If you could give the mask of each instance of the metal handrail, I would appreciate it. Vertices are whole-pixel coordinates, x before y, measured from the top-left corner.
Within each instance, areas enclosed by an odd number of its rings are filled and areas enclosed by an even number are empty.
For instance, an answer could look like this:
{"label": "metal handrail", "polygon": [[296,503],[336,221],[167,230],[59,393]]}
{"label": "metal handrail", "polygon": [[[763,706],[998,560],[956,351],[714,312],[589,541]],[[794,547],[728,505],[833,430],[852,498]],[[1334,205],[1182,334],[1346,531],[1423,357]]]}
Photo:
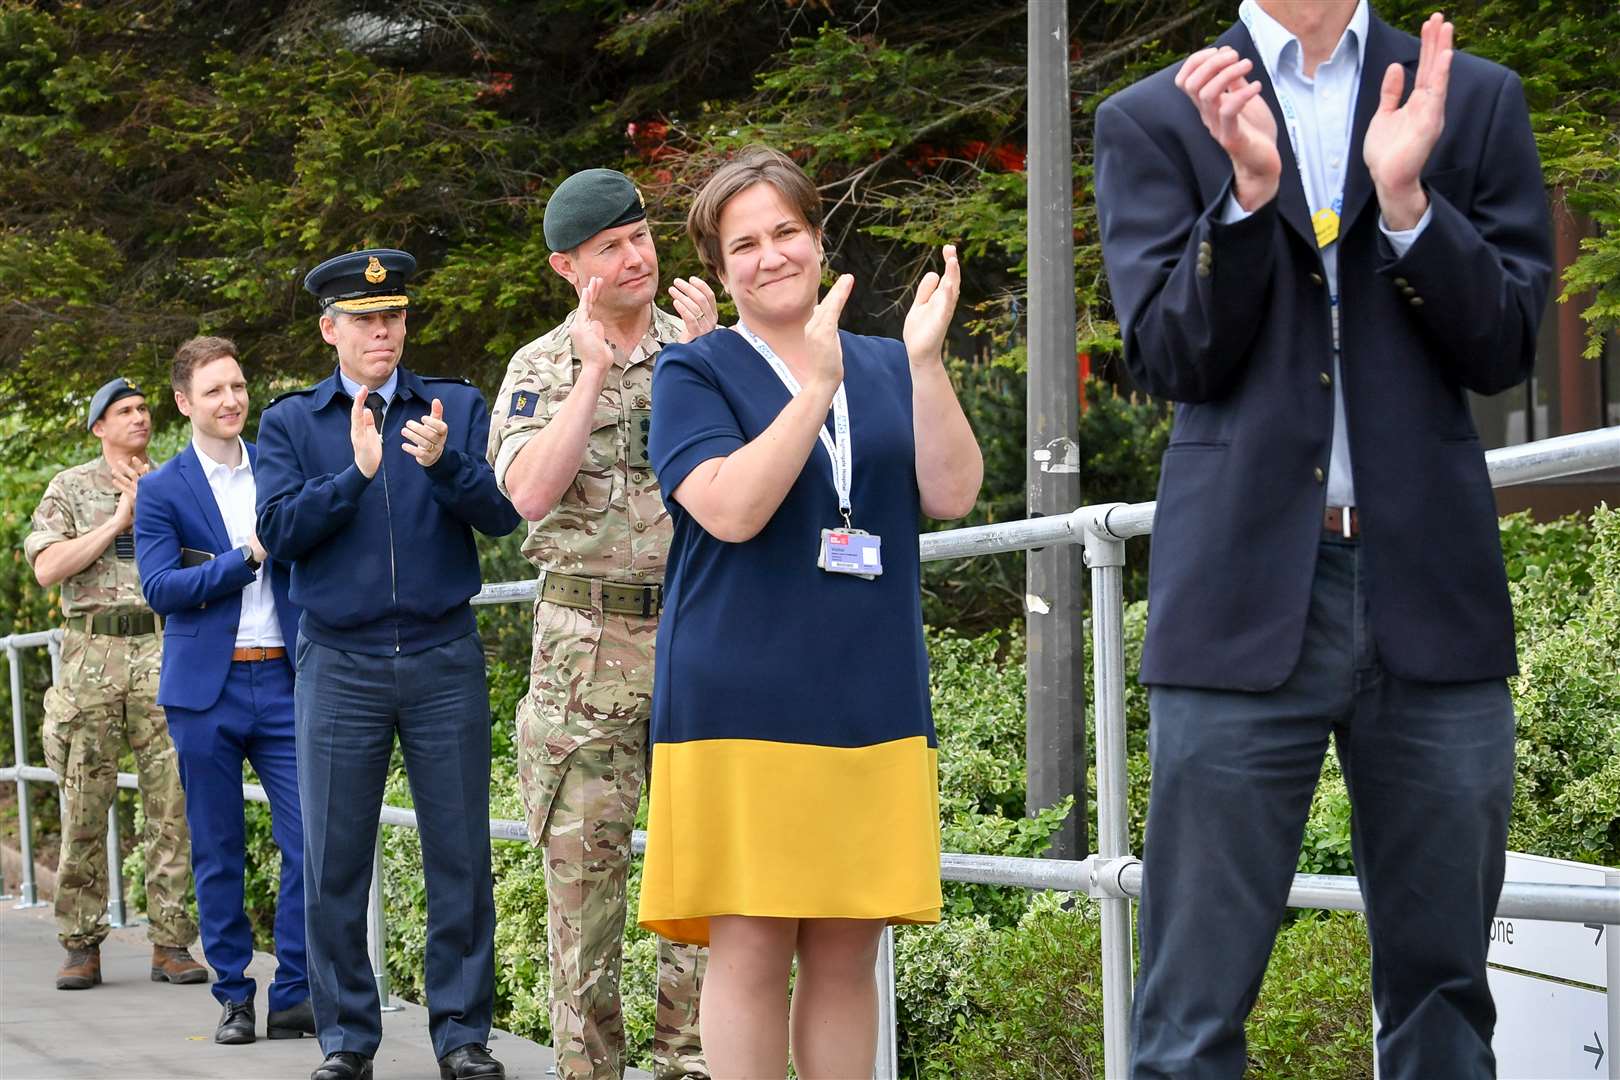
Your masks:
{"label": "metal handrail", "polygon": [[[1099,852],[1078,861],[941,853],[941,880],[1087,893],[1100,905],[1102,922],[1105,1069],[1108,1076],[1123,1075],[1128,1054],[1127,1022],[1131,990],[1130,899],[1140,895],[1142,869],[1127,849],[1122,606],[1122,576],[1127,538],[1151,533],[1155,503],[1084,505],[1068,514],[922,534],[919,539],[922,560],[930,561],[1015,551],[1056,543],[1083,543],[1092,579]],[[1490,451],[1485,457],[1494,488],[1620,466],[1620,426]],[[1620,926],[1620,886],[1580,886],[1510,881],[1503,886],[1498,915]],[[1356,877],[1296,874],[1288,906],[1360,911],[1365,909]],[[0,781],[18,784],[23,860],[22,906],[35,903],[27,782],[60,783],[53,771],[21,764],[0,770]],[[15,743],[19,764],[27,751],[20,694],[19,649],[50,646],[54,677],[61,631],[39,631],[2,637],[10,667]],[[374,887],[370,925],[373,966],[383,1004],[389,1003],[380,892]],[[486,584],[471,602],[478,605],[534,600],[535,580]],[[885,1047],[879,1049],[880,1077],[893,1076],[881,1063],[894,1061],[895,1017],[892,1000],[883,1011]],[[491,818],[490,837],[501,840],[527,840],[524,822]],[[415,810],[384,805],[379,815],[380,824],[416,829]],[[879,974],[892,996],[892,936],[885,934]],[[244,800],[268,801],[261,786],[243,784]],[[116,815],[110,814],[110,860],[117,853]],[[118,787],[136,788],[135,774],[119,773]],[[633,850],[644,851],[645,833],[634,833]],[[1620,1032],[1611,1027],[1611,1045],[1620,1042]]]}

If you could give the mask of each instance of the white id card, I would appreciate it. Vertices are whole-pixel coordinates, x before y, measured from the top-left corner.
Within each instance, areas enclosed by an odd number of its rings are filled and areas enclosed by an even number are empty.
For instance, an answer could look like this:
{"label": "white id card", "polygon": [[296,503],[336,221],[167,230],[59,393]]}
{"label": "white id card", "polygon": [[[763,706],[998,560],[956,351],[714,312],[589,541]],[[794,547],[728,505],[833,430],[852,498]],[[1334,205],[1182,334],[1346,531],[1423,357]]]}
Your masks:
{"label": "white id card", "polygon": [[831,573],[848,574],[871,580],[882,573],[881,554],[881,538],[860,529],[822,529],[820,550],[817,563],[818,567]]}

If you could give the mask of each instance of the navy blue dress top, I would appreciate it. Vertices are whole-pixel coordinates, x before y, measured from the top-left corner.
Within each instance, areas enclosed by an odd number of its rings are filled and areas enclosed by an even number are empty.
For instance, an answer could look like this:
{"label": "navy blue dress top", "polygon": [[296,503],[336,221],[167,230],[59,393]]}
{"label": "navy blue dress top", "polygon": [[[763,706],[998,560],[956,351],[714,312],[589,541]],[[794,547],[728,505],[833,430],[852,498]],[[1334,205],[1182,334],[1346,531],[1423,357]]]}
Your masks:
{"label": "navy blue dress top", "polygon": [[722,329],[660,353],[653,382],[650,453],[674,526],[658,635],[651,729],[653,756],[648,848],[640,915],[642,924],[678,941],[707,942],[707,917],[718,914],[936,921],[940,902],[936,751],[920,605],[919,518],[909,363],[901,341],[841,333],[853,461],[852,524],[882,537],[883,573],[873,580],[826,572],[816,565],[822,530],[842,525],[829,453],[819,440],[776,513],[754,539],[735,544],[711,537],[673,496],[696,465],[734,452],[766,430],[790,400],[789,391],[749,342],[733,330]]}

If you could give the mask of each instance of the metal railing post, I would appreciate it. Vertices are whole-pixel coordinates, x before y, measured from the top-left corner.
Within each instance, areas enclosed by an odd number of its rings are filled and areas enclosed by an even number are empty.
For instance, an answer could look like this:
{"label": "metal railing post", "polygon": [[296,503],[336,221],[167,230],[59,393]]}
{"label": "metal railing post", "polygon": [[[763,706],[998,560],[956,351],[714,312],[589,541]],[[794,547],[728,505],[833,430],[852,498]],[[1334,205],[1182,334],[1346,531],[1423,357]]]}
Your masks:
{"label": "metal railing post", "polygon": [[[1097,507],[1085,535],[1085,561],[1091,572],[1096,747],[1098,874],[1117,877],[1124,862],[1129,861],[1123,643],[1123,591],[1124,541],[1104,532],[1108,507]],[[1105,1075],[1110,1078],[1126,1076],[1130,1056],[1129,1025],[1133,976],[1130,899],[1106,893],[1097,897],[1101,918],[1102,977],[1104,1024]]]}
{"label": "metal railing post", "polygon": [[370,888],[368,908],[368,944],[380,1008],[384,1012],[398,1011],[401,1007],[391,1003],[390,981],[386,965],[386,925],[382,890],[383,870],[381,829],[379,826],[374,847],[373,874]]}
{"label": "metal railing post", "polygon": [[29,908],[42,906],[38,899],[34,868],[31,810],[27,782],[22,778],[21,769],[26,764],[27,754],[26,734],[23,716],[22,685],[20,671],[20,654],[15,645],[8,642],[6,648],[9,671],[9,683],[12,702],[12,720],[15,760],[19,770],[16,781],[18,804],[19,847],[21,867],[21,878],[17,908]]}
{"label": "metal railing post", "polygon": [[876,966],[878,1014],[876,1054],[873,1074],[874,1080],[898,1080],[898,1022],[896,1004],[896,989],[893,927],[885,927],[881,936]]}
{"label": "metal railing post", "polygon": [[[1607,1020],[1609,1037],[1608,1068],[1608,1080],[1620,1080],[1620,924],[1607,924],[1606,930]],[[1620,871],[1611,871],[1605,874],[1605,885],[1609,887],[1620,887]]]}
{"label": "metal railing post", "polygon": [[108,922],[111,927],[120,928],[127,925],[122,876],[121,840],[118,819],[118,790],[115,786],[108,810],[108,822],[106,843],[108,870]]}

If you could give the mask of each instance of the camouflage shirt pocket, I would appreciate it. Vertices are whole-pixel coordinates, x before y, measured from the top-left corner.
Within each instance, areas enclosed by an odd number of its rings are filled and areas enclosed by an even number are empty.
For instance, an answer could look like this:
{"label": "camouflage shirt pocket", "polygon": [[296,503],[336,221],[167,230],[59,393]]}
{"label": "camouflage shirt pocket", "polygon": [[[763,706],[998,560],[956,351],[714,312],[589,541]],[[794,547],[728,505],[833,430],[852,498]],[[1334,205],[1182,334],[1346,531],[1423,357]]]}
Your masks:
{"label": "camouflage shirt pocket", "polygon": [[599,409],[595,415],[592,430],[588,438],[585,454],[571,490],[574,500],[583,507],[596,512],[605,512],[613,505],[621,458],[620,445],[620,431],[617,413]]}

